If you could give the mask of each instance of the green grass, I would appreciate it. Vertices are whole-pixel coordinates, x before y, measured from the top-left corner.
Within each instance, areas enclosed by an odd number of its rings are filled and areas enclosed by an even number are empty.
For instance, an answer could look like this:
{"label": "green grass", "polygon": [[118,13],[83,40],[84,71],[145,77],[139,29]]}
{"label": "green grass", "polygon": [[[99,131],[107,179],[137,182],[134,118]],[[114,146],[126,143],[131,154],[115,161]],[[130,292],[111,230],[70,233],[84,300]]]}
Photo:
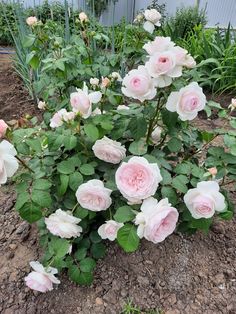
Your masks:
{"label": "green grass", "polygon": [[144,311],[140,309],[141,308],[133,304],[133,302],[129,300],[125,305],[121,313],[122,314],[164,314],[164,312],[160,310],[153,310],[155,309],[148,310],[144,310]]}

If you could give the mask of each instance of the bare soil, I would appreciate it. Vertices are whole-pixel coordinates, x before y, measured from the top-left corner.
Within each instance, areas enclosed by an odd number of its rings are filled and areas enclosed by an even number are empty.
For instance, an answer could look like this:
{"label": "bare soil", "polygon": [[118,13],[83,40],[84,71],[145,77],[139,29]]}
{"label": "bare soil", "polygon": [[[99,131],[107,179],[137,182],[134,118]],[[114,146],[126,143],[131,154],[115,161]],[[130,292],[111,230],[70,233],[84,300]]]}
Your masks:
{"label": "bare soil", "polygon": [[[105,259],[98,262],[93,286],[86,288],[77,286],[69,281],[64,273],[60,276],[61,284],[51,292],[44,294],[31,291],[24,285],[24,278],[30,270],[29,261],[38,259],[41,253],[39,247],[36,227],[22,221],[14,209],[15,196],[14,187],[9,184],[1,187],[0,195],[0,313],[7,314],[65,313],[90,314],[120,314],[124,304],[130,299],[143,310],[157,309],[163,310],[165,314],[218,314],[222,313],[236,314],[236,219],[229,221],[216,221],[212,229],[208,235],[198,233],[192,236],[187,236],[176,233],[157,246],[144,240],[138,252],[131,254],[125,254],[116,244],[108,245],[108,253]],[[22,107],[17,105],[17,100],[24,99],[28,97],[20,81],[10,67],[10,63],[5,63],[3,67],[0,61],[0,117],[8,120],[18,118],[26,113],[35,113],[35,109],[30,101]],[[201,119],[200,124],[207,129],[214,127],[219,121],[205,122]],[[236,193],[232,191],[232,199],[236,199]]]}

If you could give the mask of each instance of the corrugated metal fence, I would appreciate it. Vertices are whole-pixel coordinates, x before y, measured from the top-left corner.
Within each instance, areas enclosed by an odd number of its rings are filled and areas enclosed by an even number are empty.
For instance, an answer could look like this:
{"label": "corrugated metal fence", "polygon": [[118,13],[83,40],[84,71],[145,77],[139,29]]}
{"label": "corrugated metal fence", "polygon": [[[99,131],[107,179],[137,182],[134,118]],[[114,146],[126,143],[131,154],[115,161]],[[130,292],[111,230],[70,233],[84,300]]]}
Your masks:
{"label": "corrugated metal fence", "polygon": [[[159,0],[159,4],[165,3],[168,16],[169,15],[173,15],[178,7],[185,6],[189,6],[196,5],[198,2],[200,8],[206,8],[207,12],[208,20],[208,27],[220,26],[221,27],[227,27],[229,21],[233,27],[236,28],[236,0]],[[151,4],[152,0],[118,0],[115,4],[115,21],[119,21],[124,15],[128,20],[132,20],[135,13]],[[110,0],[110,3],[107,8],[102,14],[101,18],[101,22],[105,24],[111,24],[113,19],[113,0]],[[87,4],[87,0],[68,0],[69,4],[75,8],[79,8],[85,11],[88,7]],[[33,6],[38,5],[43,3],[43,0],[23,0],[22,2],[26,6]],[[62,3],[65,1],[63,0],[56,0]],[[4,0],[7,2],[12,2],[12,0]],[[49,0],[49,2],[53,2],[53,0]],[[93,0],[98,1],[100,0]]]}

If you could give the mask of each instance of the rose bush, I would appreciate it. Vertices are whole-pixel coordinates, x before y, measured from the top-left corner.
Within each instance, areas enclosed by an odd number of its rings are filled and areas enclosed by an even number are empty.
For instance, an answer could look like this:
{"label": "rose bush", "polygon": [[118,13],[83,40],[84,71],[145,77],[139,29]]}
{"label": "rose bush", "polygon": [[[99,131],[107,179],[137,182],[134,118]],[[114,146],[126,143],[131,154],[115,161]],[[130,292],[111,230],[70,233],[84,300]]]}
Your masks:
{"label": "rose bush", "polygon": [[[69,59],[52,71],[56,61],[50,57],[43,61],[51,72],[49,91],[44,90],[42,94],[48,96],[41,100],[44,120],[39,125],[35,118],[25,122],[22,128],[12,130],[8,127],[4,136],[16,146],[4,140],[0,143],[0,184],[6,183],[7,178],[14,175],[20,162],[23,167],[15,176],[17,195],[15,207],[21,217],[31,223],[37,222],[41,244],[45,251],[40,263],[30,265],[35,270],[26,277],[26,283],[30,288],[43,292],[50,290],[60,281],[54,276],[58,271],[66,270],[71,280],[82,285],[89,285],[92,281],[96,260],[105,256],[106,246],[102,240],[116,241],[126,252],[132,252],[138,249],[141,237],[157,244],[177,230],[192,233],[199,229],[207,232],[215,218],[231,219],[233,210],[225,185],[228,181],[232,183],[236,180],[236,154],[232,138],[235,139],[235,131],[213,130],[209,132],[197,128],[189,123],[203,109],[209,117],[216,107],[221,117],[235,129],[236,120],[231,114],[234,109],[224,110],[220,105],[206,100],[201,87],[196,83],[197,69],[191,69],[194,65],[194,61],[187,51],[177,46],[168,38],[157,36],[143,46],[141,58],[133,69],[126,67],[121,81],[119,68],[111,65],[111,59],[103,59],[97,63],[97,55],[92,53],[89,40],[80,41],[75,37],[70,48],[81,53],[81,66],[79,70],[73,68],[73,62]],[[213,146],[211,142],[219,135],[223,135],[229,149]],[[89,22],[88,17],[81,14],[81,22],[86,26]],[[149,21],[157,23],[157,16],[147,15]],[[45,88],[48,76],[43,76],[42,86]],[[67,49],[62,48],[58,61],[64,53],[68,53]],[[206,149],[206,158],[199,158],[202,154],[202,149]],[[79,76],[76,80],[73,73]]]}

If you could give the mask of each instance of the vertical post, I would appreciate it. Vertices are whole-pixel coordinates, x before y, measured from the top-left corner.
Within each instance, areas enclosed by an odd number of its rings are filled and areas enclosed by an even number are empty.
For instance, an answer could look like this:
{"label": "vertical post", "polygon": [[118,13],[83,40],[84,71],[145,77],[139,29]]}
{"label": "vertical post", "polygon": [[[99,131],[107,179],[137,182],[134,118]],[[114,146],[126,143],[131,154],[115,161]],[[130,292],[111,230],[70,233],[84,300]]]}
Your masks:
{"label": "vertical post", "polygon": [[195,4],[197,8],[198,10],[200,5],[200,0],[195,0]]}

